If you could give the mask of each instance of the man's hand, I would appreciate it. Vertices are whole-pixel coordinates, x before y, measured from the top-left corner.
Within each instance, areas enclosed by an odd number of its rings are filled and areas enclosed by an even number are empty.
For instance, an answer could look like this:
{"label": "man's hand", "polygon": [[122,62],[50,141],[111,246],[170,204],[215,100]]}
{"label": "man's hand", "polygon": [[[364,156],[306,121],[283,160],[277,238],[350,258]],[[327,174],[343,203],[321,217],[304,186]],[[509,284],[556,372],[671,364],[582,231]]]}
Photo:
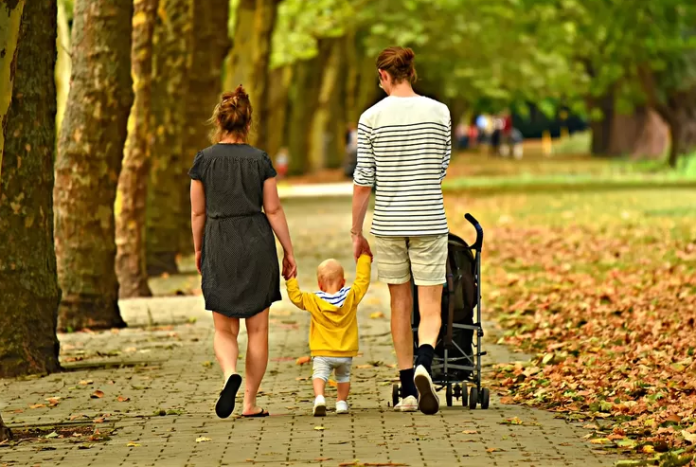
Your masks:
{"label": "man's hand", "polygon": [[361,234],[353,234],[352,237],[353,241],[354,255],[354,259],[357,261],[362,254],[366,254],[372,258],[373,256],[368,242],[366,238]]}

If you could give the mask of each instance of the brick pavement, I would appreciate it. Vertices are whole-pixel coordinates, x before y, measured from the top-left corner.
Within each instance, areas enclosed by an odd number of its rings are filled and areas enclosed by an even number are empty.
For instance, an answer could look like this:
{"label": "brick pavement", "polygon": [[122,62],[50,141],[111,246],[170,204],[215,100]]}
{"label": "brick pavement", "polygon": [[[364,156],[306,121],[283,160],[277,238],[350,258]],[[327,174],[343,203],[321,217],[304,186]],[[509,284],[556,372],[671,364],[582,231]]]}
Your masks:
{"label": "brick pavement", "polygon": [[[354,363],[351,415],[339,416],[332,412],[322,419],[312,418],[311,367],[295,365],[296,358],[307,354],[308,316],[284,300],[271,309],[270,365],[258,400],[273,416],[263,419],[217,419],[212,409],[222,381],[212,350],[212,319],[198,296],[130,300],[120,303],[129,328],[120,331],[86,332],[60,335],[65,373],[23,380],[0,380],[0,411],[13,428],[44,425],[49,433],[58,424],[92,424],[104,433],[113,430],[108,441],[89,441],[88,436],[50,439],[0,448],[0,466],[186,466],[297,465],[336,466],[345,462],[388,463],[416,466],[612,466],[617,458],[594,450],[583,438],[586,431],[549,413],[521,406],[501,405],[494,394],[488,411],[445,406],[437,416],[395,413],[390,410],[391,384],[396,374],[389,330],[388,291],[382,283],[374,282],[360,310],[361,354]],[[349,247],[349,200],[334,200],[322,202],[300,200],[286,203],[300,268],[300,281],[308,290],[314,285],[313,272],[318,261],[337,251],[352,280],[353,272]],[[523,359],[504,348],[487,341],[487,364]],[[500,422],[516,416],[526,425],[505,425]],[[371,319],[370,314],[383,311],[385,318]],[[241,354],[246,344],[244,331],[240,338]],[[52,408],[46,398],[61,397]],[[326,399],[333,405],[333,388]],[[102,398],[90,395],[102,390]],[[29,408],[38,403],[45,407]]]}

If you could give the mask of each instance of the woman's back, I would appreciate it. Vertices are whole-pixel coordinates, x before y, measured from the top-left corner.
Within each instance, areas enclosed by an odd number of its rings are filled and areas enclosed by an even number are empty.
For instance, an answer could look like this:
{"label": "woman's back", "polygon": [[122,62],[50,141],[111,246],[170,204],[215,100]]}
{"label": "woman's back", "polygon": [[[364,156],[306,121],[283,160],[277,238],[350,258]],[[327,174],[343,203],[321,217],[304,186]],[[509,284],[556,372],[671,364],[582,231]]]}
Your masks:
{"label": "woman's back", "polygon": [[265,180],[276,175],[270,159],[265,152],[246,144],[231,144],[219,143],[205,149],[198,153],[190,172],[191,177],[202,181],[204,185],[206,194],[206,210],[208,218],[216,218],[242,217],[261,213],[263,204],[263,187]]}

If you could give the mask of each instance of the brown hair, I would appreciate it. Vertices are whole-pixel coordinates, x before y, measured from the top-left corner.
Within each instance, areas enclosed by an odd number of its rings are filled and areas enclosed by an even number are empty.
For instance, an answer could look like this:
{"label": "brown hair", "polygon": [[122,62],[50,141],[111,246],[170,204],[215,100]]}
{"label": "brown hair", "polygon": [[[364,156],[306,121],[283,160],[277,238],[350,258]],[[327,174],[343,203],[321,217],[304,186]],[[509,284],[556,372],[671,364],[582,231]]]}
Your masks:
{"label": "brown hair", "polygon": [[241,84],[232,92],[226,92],[222,94],[221,100],[216,106],[210,121],[215,127],[212,133],[211,138],[215,144],[219,142],[226,133],[228,133],[240,139],[246,140],[252,118],[252,107],[248,95]]}
{"label": "brown hair", "polygon": [[390,74],[395,83],[399,83],[407,79],[411,83],[415,83],[417,79],[417,74],[413,63],[415,55],[411,48],[404,48],[395,46],[384,49],[379,55],[376,61],[377,68]]}

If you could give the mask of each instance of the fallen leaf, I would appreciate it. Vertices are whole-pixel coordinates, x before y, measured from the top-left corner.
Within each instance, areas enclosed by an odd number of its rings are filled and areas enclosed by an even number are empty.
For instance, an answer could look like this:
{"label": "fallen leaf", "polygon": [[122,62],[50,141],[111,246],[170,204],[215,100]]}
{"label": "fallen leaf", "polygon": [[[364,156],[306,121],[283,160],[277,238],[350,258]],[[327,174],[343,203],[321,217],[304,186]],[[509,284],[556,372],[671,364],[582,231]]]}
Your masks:
{"label": "fallen leaf", "polygon": [[119,401],[117,402],[126,402],[130,401],[130,398],[125,396],[118,396],[117,400]]}
{"label": "fallen leaf", "polygon": [[325,429],[325,427],[321,426],[316,426],[315,425],[314,430],[319,431],[324,431]]}
{"label": "fallen leaf", "polygon": [[654,446],[650,445],[644,445],[641,450],[642,450],[643,453],[650,454],[655,452]]}
{"label": "fallen leaf", "polygon": [[99,398],[103,398],[104,394],[104,392],[100,390],[97,390],[93,392],[90,397],[95,399]]}
{"label": "fallen leaf", "polygon": [[336,381],[332,379],[329,379],[327,383],[330,387],[337,387],[338,385]]}
{"label": "fallen leaf", "polygon": [[611,442],[612,441],[607,438],[596,438],[590,440],[590,443],[595,444],[610,444]]}
{"label": "fallen leaf", "polygon": [[77,384],[82,385],[89,385],[93,384],[93,381],[91,380],[82,380]]}
{"label": "fallen leaf", "polygon": [[303,365],[308,363],[311,362],[311,357],[307,356],[305,356],[297,358],[296,363],[296,365]]}
{"label": "fallen leaf", "polygon": [[461,432],[464,434],[470,434],[468,435],[478,434],[478,431],[474,430],[466,430]]}
{"label": "fallen leaf", "polygon": [[686,430],[681,430],[681,434],[683,438],[687,441],[692,444],[696,444],[696,434],[690,432]]}
{"label": "fallen leaf", "polygon": [[206,442],[211,441],[211,439],[207,437],[202,437],[204,436],[196,438],[196,443]]}
{"label": "fallen leaf", "polygon": [[128,444],[127,442],[127,447],[140,447],[141,445],[141,444],[133,442],[129,442]]}
{"label": "fallen leaf", "polygon": [[504,449],[493,447],[495,448],[490,448],[486,449],[486,452],[490,453],[497,452],[504,452]]}
{"label": "fallen leaf", "polygon": [[78,418],[90,418],[86,415],[84,414],[74,414],[70,416],[70,421],[72,421]]}
{"label": "fallen leaf", "polygon": [[370,319],[380,319],[385,317],[384,313],[382,312],[374,312],[369,315]]}
{"label": "fallen leaf", "polygon": [[47,406],[45,404],[37,403],[38,404],[34,404],[29,407],[31,409],[43,408]]}
{"label": "fallen leaf", "polygon": [[45,436],[46,439],[50,439],[57,438],[59,437],[58,433],[55,431],[53,431],[53,432]]}
{"label": "fallen leaf", "polygon": [[210,361],[204,361],[202,364],[203,366],[207,368],[211,368],[213,365],[214,364]]}
{"label": "fallen leaf", "polygon": [[102,417],[98,418],[95,418],[93,421],[93,423],[98,424],[104,423],[105,419]]}
{"label": "fallen leaf", "polygon": [[49,406],[52,407],[58,405],[59,401],[62,398],[58,397],[50,397],[52,398],[44,399],[49,402]]}

